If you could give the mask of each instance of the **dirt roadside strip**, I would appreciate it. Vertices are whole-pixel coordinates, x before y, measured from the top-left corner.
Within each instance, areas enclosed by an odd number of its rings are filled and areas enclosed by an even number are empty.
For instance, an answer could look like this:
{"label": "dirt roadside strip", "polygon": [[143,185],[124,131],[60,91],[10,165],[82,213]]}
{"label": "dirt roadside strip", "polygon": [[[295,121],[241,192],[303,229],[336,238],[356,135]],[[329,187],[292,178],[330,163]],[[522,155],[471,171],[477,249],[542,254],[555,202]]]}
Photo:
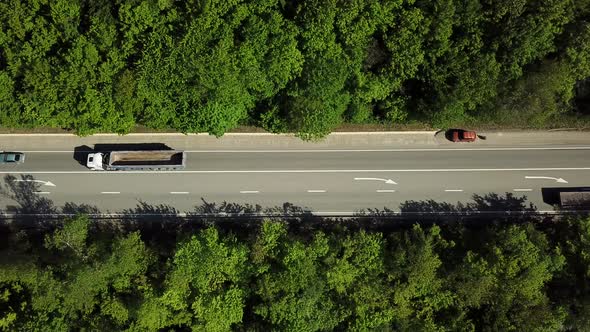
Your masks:
{"label": "dirt roadside strip", "polygon": [[323,150],[334,149],[338,150],[365,149],[454,149],[494,147],[533,147],[590,146],[590,132],[580,131],[501,131],[477,132],[486,139],[479,139],[473,143],[452,143],[446,140],[440,131],[384,131],[380,132],[335,132],[316,142],[306,142],[291,134],[251,133],[229,133],[220,138],[204,134],[156,133],[133,133],[123,136],[115,134],[97,134],[83,138],[72,134],[0,134],[0,150],[37,151],[71,151],[80,146],[92,147],[96,144],[162,143],[179,150],[200,151],[210,151],[275,150]]}

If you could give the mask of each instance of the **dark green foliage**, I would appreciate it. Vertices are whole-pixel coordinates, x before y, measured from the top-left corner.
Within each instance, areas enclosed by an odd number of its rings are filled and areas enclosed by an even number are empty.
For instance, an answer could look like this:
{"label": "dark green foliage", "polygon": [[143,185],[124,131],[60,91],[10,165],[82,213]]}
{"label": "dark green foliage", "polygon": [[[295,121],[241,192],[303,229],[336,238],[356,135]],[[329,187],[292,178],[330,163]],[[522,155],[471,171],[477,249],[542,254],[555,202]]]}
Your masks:
{"label": "dark green foliage", "polygon": [[558,116],[578,114],[573,104],[575,83],[590,77],[589,1],[391,0],[252,0],[200,1],[144,0],[7,0],[0,2],[0,125],[6,127],[50,127],[70,129],[83,136],[100,131],[127,133],[139,124],[156,129],[169,129],[185,132],[206,132],[219,136],[243,123],[255,124],[274,132],[293,131],[307,139],[321,138],[344,122],[393,124],[418,120],[437,126],[450,126],[467,121],[499,126],[518,125],[539,127],[552,126]]}
{"label": "dark green foliage", "polygon": [[[134,307],[151,288],[148,279],[150,266],[154,263],[153,256],[140,238],[138,232],[113,237],[93,229],[88,218],[80,217],[66,222],[63,228],[45,236],[44,245],[34,244],[21,253],[10,246],[4,250],[2,263],[0,267],[0,283],[5,293],[2,317],[4,327],[9,330],[27,330],[120,329],[137,319]],[[21,319],[13,319],[17,311]]]}
{"label": "dark green foliage", "polygon": [[559,219],[536,230],[532,221],[517,225],[490,224],[486,227],[440,226],[400,228],[388,233],[346,230],[328,231],[309,230],[305,235],[291,233],[284,222],[266,220],[251,234],[240,237],[220,229],[209,227],[193,233],[177,233],[179,241],[174,249],[152,237],[148,245],[138,232],[124,232],[82,216],[64,222],[59,228],[41,234],[30,230],[2,234],[5,241],[0,248],[0,330],[195,330],[218,331],[244,330],[303,331],[348,330],[445,331],[541,331],[586,330],[590,327],[587,315],[590,311],[590,218]]}

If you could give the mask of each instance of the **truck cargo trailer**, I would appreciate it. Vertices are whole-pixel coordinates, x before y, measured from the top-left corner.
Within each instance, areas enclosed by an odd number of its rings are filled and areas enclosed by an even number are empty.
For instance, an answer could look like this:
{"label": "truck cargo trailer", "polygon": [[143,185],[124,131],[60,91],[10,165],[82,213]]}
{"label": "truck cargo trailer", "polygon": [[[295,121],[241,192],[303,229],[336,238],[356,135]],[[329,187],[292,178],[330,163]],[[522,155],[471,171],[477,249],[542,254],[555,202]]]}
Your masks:
{"label": "truck cargo trailer", "polygon": [[152,150],[148,151],[115,151],[90,153],[87,158],[87,167],[93,170],[120,171],[139,171],[146,170],[150,171],[167,170],[181,170],[185,168],[186,156],[184,151],[170,150]]}
{"label": "truck cargo trailer", "polygon": [[565,192],[560,192],[560,206],[563,208],[571,208],[590,207],[590,191],[577,191],[567,192],[563,191]]}

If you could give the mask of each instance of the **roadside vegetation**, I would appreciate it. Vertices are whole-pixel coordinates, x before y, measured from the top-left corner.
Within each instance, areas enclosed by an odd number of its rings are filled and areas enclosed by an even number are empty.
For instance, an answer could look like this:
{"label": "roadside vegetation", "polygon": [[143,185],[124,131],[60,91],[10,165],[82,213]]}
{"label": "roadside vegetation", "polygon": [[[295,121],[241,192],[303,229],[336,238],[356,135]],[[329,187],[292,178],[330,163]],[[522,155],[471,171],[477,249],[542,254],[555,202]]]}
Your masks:
{"label": "roadside vegetation", "polygon": [[492,127],[524,127],[587,126],[590,67],[590,1],[542,0],[538,1],[422,0],[185,0],[4,0],[0,2],[0,126],[14,128],[65,128],[84,136],[98,131],[125,133],[140,125],[154,130],[169,129],[184,132],[207,132],[218,136],[239,125],[254,125],[273,132],[297,132],[303,138],[319,138],[343,124],[421,125],[429,127],[446,127],[461,124]]}
{"label": "roadside vegetation", "polygon": [[4,225],[0,245],[0,330],[11,331],[123,330],[138,331],[178,330],[229,331],[388,331],[586,331],[590,329],[590,217],[537,221],[525,218],[469,225],[460,223],[398,225],[358,231],[358,220],[315,222],[311,228],[277,218],[252,224],[230,219],[212,226],[208,225],[175,227],[171,224],[93,221],[81,215],[72,219],[48,222],[32,229]]}

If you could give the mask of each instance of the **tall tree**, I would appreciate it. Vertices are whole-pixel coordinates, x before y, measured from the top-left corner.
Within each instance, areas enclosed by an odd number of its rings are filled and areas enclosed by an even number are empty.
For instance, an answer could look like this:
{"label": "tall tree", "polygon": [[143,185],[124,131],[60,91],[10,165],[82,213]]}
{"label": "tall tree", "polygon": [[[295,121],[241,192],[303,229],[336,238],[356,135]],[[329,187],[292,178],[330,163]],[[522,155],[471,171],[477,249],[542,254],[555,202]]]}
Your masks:
{"label": "tall tree", "polygon": [[329,288],[326,277],[325,267],[322,263],[329,251],[329,242],[323,233],[316,233],[308,243],[288,238],[283,224],[272,222],[265,222],[254,244],[255,252],[254,260],[257,272],[255,276],[256,280],[255,293],[260,299],[259,303],[254,306],[254,312],[270,324],[270,328],[274,330],[291,331],[317,331],[334,329],[342,320],[343,313],[328,295]]}
{"label": "tall tree", "polygon": [[232,236],[221,236],[215,228],[209,228],[202,231],[179,246],[171,262],[171,269],[168,274],[162,296],[157,299],[153,298],[146,302],[140,313],[137,327],[141,329],[155,329],[170,328],[175,326],[190,328],[196,330],[219,331],[228,331],[241,323],[246,299],[249,295],[245,286],[249,278],[250,271],[247,264],[248,250],[246,246],[240,243]]}
{"label": "tall tree", "polygon": [[286,105],[291,126],[301,137],[309,139],[321,137],[326,135],[343,121],[343,115],[348,105],[350,98],[348,93],[345,89],[345,84],[348,77],[349,60],[337,39],[333,27],[337,13],[337,0],[322,1],[312,0],[301,4],[296,19],[301,26],[302,51],[305,62],[301,78],[287,90],[288,99]]}
{"label": "tall tree", "polygon": [[512,226],[496,229],[492,228],[479,239],[469,239],[470,233],[465,233],[463,239],[467,245],[467,250],[462,263],[453,274],[453,283],[460,305],[470,308],[468,317],[478,329],[493,330],[518,330],[541,331],[557,330],[562,326],[565,316],[562,308],[552,308],[550,301],[545,293],[545,286],[555,273],[563,267],[564,259],[559,250],[550,247],[545,235],[535,230],[530,224],[524,227]]}

